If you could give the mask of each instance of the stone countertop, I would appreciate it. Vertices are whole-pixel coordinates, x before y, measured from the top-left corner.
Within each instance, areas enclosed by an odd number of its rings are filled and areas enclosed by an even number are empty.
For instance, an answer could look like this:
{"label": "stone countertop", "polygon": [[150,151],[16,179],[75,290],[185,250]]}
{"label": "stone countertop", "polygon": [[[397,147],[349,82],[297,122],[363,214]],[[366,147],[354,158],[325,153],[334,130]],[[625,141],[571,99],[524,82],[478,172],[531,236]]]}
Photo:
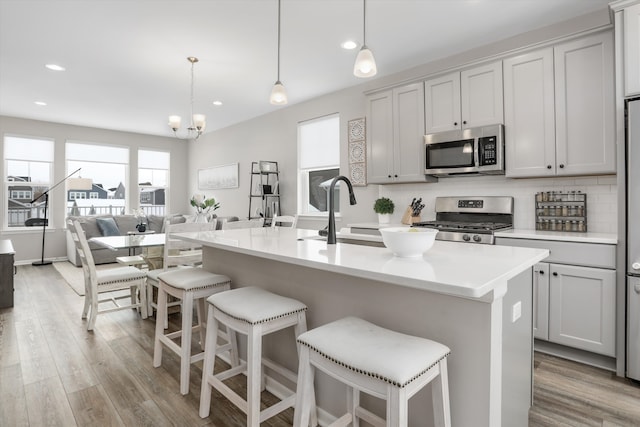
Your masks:
{"label": "stone countertop", "polygon": [[506,290],[507,281],[548,256],[548,250],[491,245],[475,245],[450,242],[436,241],[431,249],[420,258],[397,258],[386,248],[344,243],[329,245],[318,238],[317,231],[276,227],[203,232],[179,233],[175,236],[205,246],[318,269],[444,294],[473,299],[492,300],[495,296],[490,293],[495,290],[500,297]]}
{"label": "stone countertop", "polygon": [[495,237],[523,239],[543,240],[584,243],[611,244],[615,245],[619,242],[616,234],[587,232],[583,233],[575,232],[566,232],[544,231],[529,229],[511,229],[513,230],[499,231],[495,233]]}

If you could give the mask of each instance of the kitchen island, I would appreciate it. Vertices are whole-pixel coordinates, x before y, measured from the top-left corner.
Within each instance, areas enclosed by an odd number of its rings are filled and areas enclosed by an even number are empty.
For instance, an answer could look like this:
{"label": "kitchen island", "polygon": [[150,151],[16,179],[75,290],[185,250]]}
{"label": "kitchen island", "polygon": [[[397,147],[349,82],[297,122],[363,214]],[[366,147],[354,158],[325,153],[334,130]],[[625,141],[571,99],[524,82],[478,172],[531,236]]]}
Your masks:
{"label": "kitchen island", "polygon": [[[436,241],[433,247],[419,259],[397,258],[386,248],[341,243],[330,245],[314,238],[316,231],[282,228],[259,228],[196,233],[181,233],[179,237],[204,245],[203,261],[205,269],[230,276],[234,287],[254,285],[302,301],[309,307],[307,315],[309,329],[349,315],[358,316],[386,328],[435,340],[450,347],[449,376],[452,422],[454,426],[526,426],[531,399],[532,375],[532,288],[531,267],[549,255],[547,250]],[[344,386],[319,373],[316,378],[317,398],[321,420],[331,419],[332,414],[343,413],[346,395]],[[284,331],[265,338],[264,351],[269,357],[280,362],[292,370],[298,370],[295,343],[290,331]],[[410,400],[409,413],[412,426],[430,426],[432,418],[430,388],[426,387]],[[372,398],[362,400],[380,415],[384,415],[384,403]]]}

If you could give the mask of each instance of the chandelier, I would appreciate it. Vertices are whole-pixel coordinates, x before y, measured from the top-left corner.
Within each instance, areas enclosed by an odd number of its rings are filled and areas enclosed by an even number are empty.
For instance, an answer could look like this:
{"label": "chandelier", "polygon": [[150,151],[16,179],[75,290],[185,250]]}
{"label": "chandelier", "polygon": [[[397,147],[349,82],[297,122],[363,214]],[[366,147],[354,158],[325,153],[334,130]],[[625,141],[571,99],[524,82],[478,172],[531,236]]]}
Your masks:
{"label": "chandelier", "polygon": [[[206,118],[204,114],[194,114],[193,110],[194,98],[194,64],[200,61],[195,57],[188,57],[187,59],[191,64],[191,78],[190,95],[191,119],[189,127],[187,129],[187,133],[184,139],[198,139],[204,130],[206,125]],[[176,115],[171,115],[169,118],[169,126],[173,131],[175,136],[178,137],[178,131],[181,125],[181,117]]]}

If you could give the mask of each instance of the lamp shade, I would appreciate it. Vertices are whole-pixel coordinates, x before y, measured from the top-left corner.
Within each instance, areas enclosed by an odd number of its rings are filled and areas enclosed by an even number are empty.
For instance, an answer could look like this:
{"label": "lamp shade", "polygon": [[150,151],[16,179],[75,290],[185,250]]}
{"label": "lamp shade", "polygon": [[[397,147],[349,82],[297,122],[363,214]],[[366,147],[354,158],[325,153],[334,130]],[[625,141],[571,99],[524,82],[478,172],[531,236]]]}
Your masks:
{"label": "lamp shade", "polygon": [[171,115],[173,116],[169,116],[169,127],[175,131],[180,128],[181,122],[181,117],[176,115]]}
{"label": "lamp shade", "polygon": [[204,114],[194,114],[193,117],[193,123],[196,129],[199,130],[204,130],[204,129],[206,122],[206,118]]}
{"label": "lamp shade", "polygon": [[364,78],[375,76],[377,72],[377,68],[373,54],[369,48],[364,44],[357,56],[356,61],[354,67],[354,76]]}
{"label": "lamp shade", "polygon": [[286,91],[282,83],[278,80],[274,85],[270,97],[270,103],[274,105],[283,105],[288,103]]}

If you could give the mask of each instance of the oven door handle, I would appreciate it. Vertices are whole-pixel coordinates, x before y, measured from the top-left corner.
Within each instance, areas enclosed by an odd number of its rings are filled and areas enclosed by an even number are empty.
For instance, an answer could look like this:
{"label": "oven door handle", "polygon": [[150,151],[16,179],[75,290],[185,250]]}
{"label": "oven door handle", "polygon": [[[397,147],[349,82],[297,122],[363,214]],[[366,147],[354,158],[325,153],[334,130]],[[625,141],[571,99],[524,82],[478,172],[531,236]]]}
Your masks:
{"label": "oven door handle", "polygon": [[479,144],[477,136],[474,140],[473,144],[474,148],[473,152],[474,158],[474,164],[477,169],[479,166]]}

